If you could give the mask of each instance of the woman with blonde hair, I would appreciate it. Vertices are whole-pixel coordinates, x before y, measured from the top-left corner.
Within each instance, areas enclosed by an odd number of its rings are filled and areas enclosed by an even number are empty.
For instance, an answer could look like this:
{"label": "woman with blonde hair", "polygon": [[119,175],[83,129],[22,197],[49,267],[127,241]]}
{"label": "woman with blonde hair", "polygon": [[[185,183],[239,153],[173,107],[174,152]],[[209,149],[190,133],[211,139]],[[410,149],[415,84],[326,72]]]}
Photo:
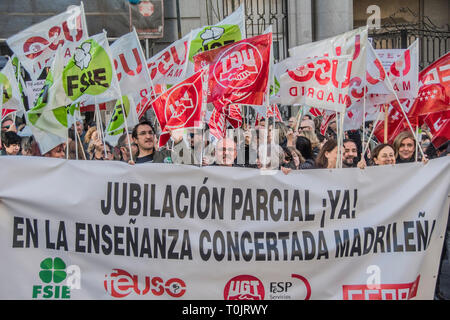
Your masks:
{"label": "woman with blonde hair", "polygon": [[393,145],[396,159],[396,163],[401,163],[414,162],[415,160],[416,140],[414,136],[411,131],[403,131],[398,134],[395,139]]}

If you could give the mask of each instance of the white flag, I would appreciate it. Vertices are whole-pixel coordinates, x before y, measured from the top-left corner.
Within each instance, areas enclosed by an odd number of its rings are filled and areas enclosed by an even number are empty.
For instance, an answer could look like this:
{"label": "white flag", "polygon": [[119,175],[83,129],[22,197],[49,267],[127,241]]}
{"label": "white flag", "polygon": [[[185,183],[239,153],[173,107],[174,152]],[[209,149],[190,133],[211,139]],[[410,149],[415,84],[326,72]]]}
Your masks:
{"label": "white flag", "polygon": [[5,66],[0,72],[0,84],[3,89],[3,98],[2,107],[6,109],[13,109],[17,110],[17,115],[21,116],[25,110],[23,104],[23,102],[19,88],[15,75],[14,68],[11,59],[9,59]]}
{"label": "white flag", "polygon": [[81,2],[80,6],[69,6],[66,11],[43,21],[28,28],[10,37],[6,41],[11,50],[16,54],[22,65],[27,71],[32,79],[35,80],[40,76],[45,67],[50,66],[58,48],[66,44],[65,50],[62,54],[65,56],[72,56],[72,51],[76,46],[80,42],[88,37],[87,27],[83,3]]}
{"label": "white flag", "polygon": [[147,96],[153,85],[146,64],[146,60],[136,32],[134,28],[133,31],[124,35],[115,41],[110,47],[122,95],[131,95],[134,99],[138,101],[142,98]]}
{"label": "white flag", "polygon": [[[366,49],[368,41],[368,27],[364,26],[337,36],[311,43],[289,49],[290,55],[298,59],[305,58],[328,56],[332,57],[345,55],[350,56],[352,65],[348,80],[349,93],[348,93],[351,103],[349,106],[360,99],[364,96],[364,91],[366,71]],[[327,66],[321,68],[322,72],[326,72]],[[339,78],[339,72],[334,76]],[[319,74],[315,76],[321,76]]]}
{"label": "white flag", "polygon": [[161,85],[173,85],[183,81],[186,77],[188,62],[188,58],[191,36],[191,32],[188,35],[176,41],[171,45],[162,51],[147,60],[147,66],[154,85],[160,84]]}
{"label": "white flag", "polygon": [[349,88],[350,76],[352,68],[352,56],[335,56],[333,57],[322,57],[309,60],[309,62],[283,74],[280,79],[280,91],[281,103],[289,105],[298,104],[340,112],[344,112],[346,108],[351,105],[350,93]]}

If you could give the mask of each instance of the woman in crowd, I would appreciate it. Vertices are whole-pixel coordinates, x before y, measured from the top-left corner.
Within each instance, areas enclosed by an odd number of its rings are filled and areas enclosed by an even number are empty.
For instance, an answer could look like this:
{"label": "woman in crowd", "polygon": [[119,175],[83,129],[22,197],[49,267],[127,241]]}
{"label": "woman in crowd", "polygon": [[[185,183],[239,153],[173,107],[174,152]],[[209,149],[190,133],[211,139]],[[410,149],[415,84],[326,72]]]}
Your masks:
{"label": "woman in crowd", "polygon": [[396,163],[406,163],[415,161],[415,157],[416,141],[414,136],[411,131],[403,131],[397,135],[394,141],[393,146],[395,151]]}
{"label": "woman in crowd", "polygon": [[395,152],[393,146],[389,144],[379,144],[372,150],[371,155],[373,163],[373,165],[391,165],[396,164]]}
{"label": "woman in crowd", "polygon": [[311,142],[306,137],[302,136],[298,136],[296,140],[295,146],[302,156],[304,160],[304,162],[300,164],[299,169],[311,169],[315,168],[315,162],[312,151]]}
{"label": "woman in crowd", "polygon": [[329,139],[323,146],[318,155],[316,161],[316,167],[319,168],[327,168],[329,169],[336,168],[336,164],[337,158],[338,148],[336,140],[332,139]]}

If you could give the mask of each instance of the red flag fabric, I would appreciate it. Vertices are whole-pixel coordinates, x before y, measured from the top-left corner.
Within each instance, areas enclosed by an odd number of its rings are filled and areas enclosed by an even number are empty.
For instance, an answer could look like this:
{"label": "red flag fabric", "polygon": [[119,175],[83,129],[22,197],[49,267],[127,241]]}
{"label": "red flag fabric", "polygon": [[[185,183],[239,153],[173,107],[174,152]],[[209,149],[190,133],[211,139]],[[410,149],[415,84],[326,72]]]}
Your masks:
{"label": "red flag fabric", "polygon": [[226,124],[226,116],[224,112],[218,110],[218,109],[214,108],[208,124],[209,128],[210,134],[220,140],[221,139],[225,136]]}
{"label": "red flag fabric", "polygon": [[[409,129],[408,125],[399,107],[394,107],[390,104],[388,112],[388,119],[387,123],[388,127],[387,138],[387,143],[392,144],[396,136],[402,131]],[[374,130],[374,134],[380,143],[384,143],[384,133],[385,121],[379,121]]]}
{"label": "red flag fabric", "polygon": [[222,139],[225,135],[226,128],[229,123],[234,129],[238,128],[242,126],[242,118],[240,106],[235,104],[225,106],[222,110],[220,110],[215,108],[213,111],[208,124],[209,126],[210,133],[218,139]]}
{"label": "red flag fabric", "polygon": [[265,34],[246,39],[215,49],[203,52],[194,56],[195,70],[202,68],[207,65],[209,66],[209,89],[207,102],[212,102],[219,111],[226,105],[235,104],[262,105],[267,90],[270,66],[270,61],[272,37],[272,33]]}
{"label": "red flag fabric", "polygon": [[151,102],[158,96],[163,92],[165,91],[165,85],[158,84],[153,86],[153,88],[150,88],[150,96],[146,95],[147,96],[142,97],[141,101],[136,105],[136,112],[138,116],[138,119],[141,119],[144,115],[151,107]]}
{"label": "red flag fabric", "polygon": [[17,111],[16,109],[3,108],[2,111],[1,117],[1,121],[3,121],[8,115],[13,113]]}
{"label": "red flag fabric", "polygon": [[409,117],[415,117],[432,113],[444,111],[450,109],[450,52],[449,52],[434,62],[422,71],[419,73],[419,82],[420,88],[416,99],[409,113]]}
{"label": "red flag fabric", "polygon": [[332,121],[336,119],[336,113],[332,111],[327,110],[323,113],[323,117],[320,128],[320,132],[324,137],[326,133],[329,125]]}
{"label": "red flag fabric", "polygon": [[445,142],[450,139],[450,109],[445,111],[437,112],[429,114],[424,120],[430,129],[431,134],[433,135],[432,142],[435,148],[439,148]]}
{"label": "red flag fabric", "polygon": [[242,126],[242,116],[240,106],[236,104],[232,104],[227,106],[226,118],[229,124],[234,128],[238,128]]}
{"label": "red flag fabric", "polygon": [[159,142],[160,147],[164,146],[170,138],[170,131],[174,130],[192,128],[201,128],[203,93],[203,78],[204,70],[201,70],[185,80],[174,86],[156,98],[151,104],[156,116],[162,131]]}
{"label": "red flag fabric", "polygon": [[270,118],[275,117],[280,122],[282,122],[282,118],[277,104],[270,104],[267,110],[267,117]]}

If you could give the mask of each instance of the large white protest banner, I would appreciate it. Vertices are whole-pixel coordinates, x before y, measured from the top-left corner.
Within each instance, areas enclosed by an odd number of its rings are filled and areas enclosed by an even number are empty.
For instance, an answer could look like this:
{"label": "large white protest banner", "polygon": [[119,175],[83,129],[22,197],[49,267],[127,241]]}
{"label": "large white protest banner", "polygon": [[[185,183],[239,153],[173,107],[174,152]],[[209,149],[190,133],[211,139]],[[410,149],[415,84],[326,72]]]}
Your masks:
{"label": "large white protest banner", "polygon": [[[430,160],[428,164],[414,163],[358,169],[315,170],[299,171],[289,174],[261,175],[258,170],[242,168],[198,167],[149,163],[133,166],[121,162],[85,161],[10,156],[0,158],[0,166],[9,170],[0,170],[0,278],[0,299],[299,299],[433,299],[434,290],[448,214],[449,202],[450,161],[449,157]],[[273,289],[280,283],[286,284],[281,291]]]}

